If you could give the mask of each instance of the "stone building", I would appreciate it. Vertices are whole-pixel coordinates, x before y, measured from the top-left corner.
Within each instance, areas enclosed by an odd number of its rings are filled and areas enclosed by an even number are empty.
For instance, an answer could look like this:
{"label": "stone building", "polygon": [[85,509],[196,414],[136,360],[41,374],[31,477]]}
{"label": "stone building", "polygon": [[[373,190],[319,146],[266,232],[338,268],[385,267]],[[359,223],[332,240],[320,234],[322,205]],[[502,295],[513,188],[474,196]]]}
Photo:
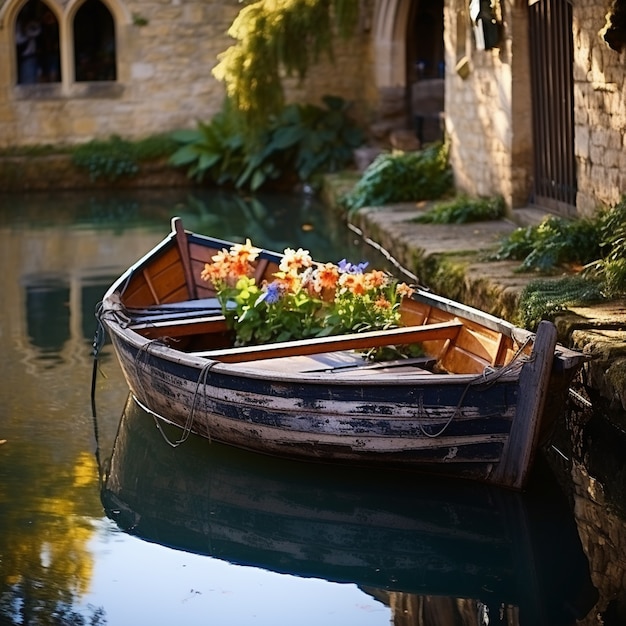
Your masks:
{"label": "stone building", "polygon": [[[303,85],[288,84],[289,99],[318,101],[323,94],[339,95],[355,103],[355,113],[370,127],[372,142],[389,146],[397,135],[431,141],[445,134],[449,139],[457,189],[475,196],[502,195],[511,210],[533,204],[565,216],[582,216],[618,202],[626,187],[626,118],[624,54],[619,16],[622,0],[363,0],[364,14],[355,38],[337,46],[334,58],[313,70]],[[225,89],[210,73],[219,53],[233,43],[226,33],[241,5],[235,0],[0,0],[0,147],[41,143],[75,143],[114,134],[134,138],[196,124],[196,120],[207,120],[220,109]],[[28,69],[28,32],[33,20],[40,22],[38,66]]]}

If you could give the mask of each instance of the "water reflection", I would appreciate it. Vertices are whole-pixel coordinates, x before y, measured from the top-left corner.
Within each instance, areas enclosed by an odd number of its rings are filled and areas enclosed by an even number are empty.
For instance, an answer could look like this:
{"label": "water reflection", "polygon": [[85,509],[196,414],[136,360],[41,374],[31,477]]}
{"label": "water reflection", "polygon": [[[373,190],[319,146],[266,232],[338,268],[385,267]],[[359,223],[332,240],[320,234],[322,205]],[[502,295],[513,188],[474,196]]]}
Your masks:
{"label": "water reflection", "polygon": [[57,360],[62,352],[64,345],[70,336],[69,319],[69,284],[63,278],[53,275],[48,275],[44,273],[32,277],[24,276],[25,301],[28,336],[31,344],[41,351],[44,359]]}
{"label": "water reflection", "polygon": [[[489,615],[489,623],[541,625],[571,624],[588,613],[596,597],[576,528],[562,493],[547,477],[526,496],[474,484],[449,482],[402,474],[332,468],[266,458],[195,438],[178,448],[169,447],[150,415],[145,413],[129,398],[124,410],[101,494],[106,513],[130,534],[152,542],[246,566],[253,566],[294,576],[313,577],[335,582],[354,583],[394,608],[394,624],[443,624],[453,606],[458,609],[454,624],[484,624],[477,615]],[[428,605],[430,618],[422,622],[424,612],[416,608]]]}
{"label": "water reflection", "polygon": [[[0,228],[37,230],[62,228],[65,232],[84,229],[95,230],[108,230],[113,237],[135,228],[150,229],[158,232],[161,236],[169,230],[169,221],[174,214],[180,216],[187,229],[232,241],[240,241],[249,236],[257,245],[278,251],[296,245],[307,247],[318,260],[337,260],[337,254],[354,250],[355,246],[343,225],[315,198],[305,195],[283,194],[261,194],[246,196],[214,190],[197,190],[191,191],[162,189],[145,191],[98,191],[82,194],[62,192],[53,195],[29,194],[0,197],[0,206],[10,207],[10,211],[0,212]],[[145,249],[135,251],[135,257],[143,253]]]}
{"label": "water reflection", "polygon": [[[0,198],[0,392],[0,624],[52,624],[207,623],[207,615],[222,623],[387,624],[391,606],[396,624],[478,624],[480,601],[489,607],[490,624],[569,624],[590,605],[586,557],[601,598],[580,624],[624,624],[626,570],[623,445],[598,422],[589,422],[580,438],[585,440],[563,480],[572,491],[568,510],[557,490],[553,498],[549,472],[538,472],[539,484],[522,498],[469,486],[451,491],[437,485],[387,484],[383,476],[280,470],[272,461],[254,465],[236,452],[223,453],[203,442],[168,451],[142,415],[119,418],[128,390],[108,345],[101,355],[97,394],[99,435],[104,457],[110,453],[117,433],[154,474],[153,479],[134,461],[124,470],[124,446],[118,442],[111,466],[122,473],[115,484],[112,471],[101,495],[109,514],[131,533],[122,532],[103,512],[94,447],[90,397],[95,306],[112,280],[168,232],[171,216],[180,215],[188,228],[231,240],[246,237],[271,250],[302,245],[318,259],[367,258],[381,266],[369,249],[358,244],[336,217],[310,199],[279,197],[249,199],[211,192],[163,191],[156,192],[16,195]],[[219,593],[190,593],[227,579]],[[219,618],[215,606],[230,593],[233,599]],[[295,572],[252,581],[252,573]],[[136,493],[127,483],[133,475],[147,490]],[[325,580],[352,580],[362,587],[330,583]],[[156,448],[154,458],[147,457],[143,445]],[[231,616],[240,608],[250,610],[238,619]],[[572,523],[573,510],[584,553]],[[275,603],[262,609],[262,603],[272,595]],[[252,601],[249,594],[254,585],[259,591]],[[170,501],[161,500],[168,488]]]}

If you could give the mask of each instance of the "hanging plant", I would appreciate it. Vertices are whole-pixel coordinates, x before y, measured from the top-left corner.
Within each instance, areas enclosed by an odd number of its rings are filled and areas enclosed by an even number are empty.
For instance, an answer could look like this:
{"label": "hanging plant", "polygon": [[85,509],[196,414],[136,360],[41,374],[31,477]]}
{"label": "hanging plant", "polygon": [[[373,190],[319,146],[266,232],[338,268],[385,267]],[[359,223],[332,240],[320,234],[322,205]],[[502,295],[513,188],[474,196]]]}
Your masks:
{"label": "hanging plant", "polygon": [[359,13],[359,0],[257,0],[241,10],[227,33],[237,42],[218,56],[219,63],[213,70],[214,77],[225,83],[228,96],[237,108],[252,125],[265,122],[269,114],[279,112],[284,105],[284,95],[281,82],[283,76],[304,79],[311,64],[318,62],[322,54],[326,53],[332,60],[332,43],[335,30],[343,37],[353,34]]}

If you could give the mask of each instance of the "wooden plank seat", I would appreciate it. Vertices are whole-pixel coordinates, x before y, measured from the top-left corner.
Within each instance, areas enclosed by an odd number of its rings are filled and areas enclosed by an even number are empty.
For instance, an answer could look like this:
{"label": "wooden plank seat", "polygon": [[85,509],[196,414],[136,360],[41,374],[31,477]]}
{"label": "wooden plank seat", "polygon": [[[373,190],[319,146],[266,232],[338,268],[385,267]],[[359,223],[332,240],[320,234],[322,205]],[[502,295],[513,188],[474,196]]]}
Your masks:
{"label": "wooden plank seat", "polygon": [[447,322],[417,326],[400,327],[384,330],[283,342],[279,342],[255,346],[250,346],[195,352],[194,355],[225,362],[233,363],[281,357],[316,354],[327,352],[346,350],[366,350],[372,348],[393,345],[400,345],[428,341],[449,339],[454,340],[462,327],[462,323],[455,320]]}
{"label": "wooden plank seat", "polygon": [[217,298],[205,298],[169,303],[162,303],[140,308],[136,308],[128,307],[126,311],[135,324],[163,323],[168,324],[174,321],[188,319],[200,316],[202,317],[213,314],[221,314],[221,306]]}
{"label": "wooden plank seat", "polygon": [[145,337],[153,339],[165,337],[173,338],[199,334],[222,333],[228,330],[226,319],[221,313],[221,307],[217,298],[206,298],[170,303],[164,303],[142,308],[128,308],[127,312],[132,320],[130,328]]}
{"label": "wooden plank seat", "polygon": [[[390,377],[399,377],[418,374],[431,374],[437,359],[428,356],[413,358],[407,358],[385,361],[369,361],[362,354],[352,351],[334,351],[310,355],[302,355],[272,358],[254,361],[254,368],[258,367],[266,371],[317,374],[322,373],[340,377],[362,377],[388,375]],[[246,367],[249,362],[243,361],[239,364]]]}

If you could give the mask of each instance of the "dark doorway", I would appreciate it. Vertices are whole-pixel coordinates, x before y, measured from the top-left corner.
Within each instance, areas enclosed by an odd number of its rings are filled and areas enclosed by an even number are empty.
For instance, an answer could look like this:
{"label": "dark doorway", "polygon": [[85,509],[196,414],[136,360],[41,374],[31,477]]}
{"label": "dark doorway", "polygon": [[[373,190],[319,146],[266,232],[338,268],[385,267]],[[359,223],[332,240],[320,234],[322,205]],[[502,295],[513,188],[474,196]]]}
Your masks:
{"label": "dark doorway", "polygon": [[444,109],[444,78],[445,74],[443,30],[444,0],[421,0],[412,4],[409,17],[406,48],[407,60],[407,95],[409,115],[414,125],[416,135],[421,144],[440,140],[442,136],[442,117]]}

